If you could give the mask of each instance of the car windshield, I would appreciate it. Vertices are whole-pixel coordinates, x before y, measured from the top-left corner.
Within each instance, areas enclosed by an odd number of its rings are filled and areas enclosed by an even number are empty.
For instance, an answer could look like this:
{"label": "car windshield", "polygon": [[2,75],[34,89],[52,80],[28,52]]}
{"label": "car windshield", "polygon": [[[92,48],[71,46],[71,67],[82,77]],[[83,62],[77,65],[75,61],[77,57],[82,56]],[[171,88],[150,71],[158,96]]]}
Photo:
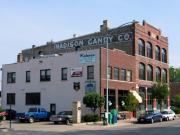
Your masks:
{"label": "car windshield", "polygon": [[37,108],[30,108],[28,112],[37,112]]}
{"label": "car windshield", "polygon": [[146,111],[146,115],[150,115],[154,113],[154,111]]}
{"label": "car windshield", "polygon": [[64,110],[63,112],[59,112],[58,115],[64,115],[65,114]]}
{"label": "car windshield", "polygon": [[168,111],[162,111],[161,114],[168,114]]}

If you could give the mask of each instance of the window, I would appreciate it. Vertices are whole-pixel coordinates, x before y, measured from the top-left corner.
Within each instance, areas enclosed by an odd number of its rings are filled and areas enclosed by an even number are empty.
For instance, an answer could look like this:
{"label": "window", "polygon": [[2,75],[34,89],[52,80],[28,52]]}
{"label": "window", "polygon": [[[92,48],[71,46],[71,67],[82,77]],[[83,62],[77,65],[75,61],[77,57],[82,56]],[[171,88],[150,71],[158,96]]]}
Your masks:
{"label": "window", "polygon": [[108,79],[112,79],[112,67],[109,66],[108,69]]}
{"label": "window", "polygon": [[61,71],[61,80],[67,80],[68,70],[67,68],[62,68]]}
{"label": "window", "polygon": [[114,71],[114,78],[115,80],[119,80],[119,68],[116,68],[115,66]]}
{"label": "window", "polygon": [[94,79],[94,66],[92,64],[91,66],[87,66],[87,79]]}
{"label": "window", "polygon": [[14,72],[10,72],[8,73],[7,74],[7,83],[15,83],[16,81],[16,73]]}
{"label": "window", "polygon": [[141,39],[139,39],[138,42],[139,51],[139,55],[145,56],[145,44],[143,40]]}
{"label": "window", "polygon": [[156,67],[156,81],[159,81],[157,82],[161,81],[161,69],[158,67]]}
{"label": "window", "polygon": [[147,44],[147,57],[149,58],[153,58],[152,51],[152,45],[149,41]]}
{"label": "window", "polygon": [[150,65],[148,65],[147,68],[147,80],[149,81],[153,81],[153,67]]}
{"label": "window", "polygon": [[133,71],[129,70],[127,72],[127,81],[130,82],[132,81],[132,72]]}
{"label": "window", "polygon": [[26,82],[30,82],[30,71],[26,71]]}
{"label": "window", "polygon": [[139,66],[139,79],[144,80],[145,80],[145,65],[142,63],[140,63]]}
{"label": "window", "polygon": [[165,49],[163,47],[162,52],[162,62],[166,63],[167,61],[167,54]]}
{"label": "window", "polygon": [[43,69],[45,70],[40,70],[40,81],[50,81],[51,79],[51,75],[50,71],[52,70],[48,69]]}
{"label": "window", "polygon": [[167,71],[168,70],[164,69],[162,71],[162,81],[165,83],[167,83]]}
{"label": "window", "polygon": [[158,46],[156,46],[156,50],[154,51],[156,51],[155,55],[155,59],[160,61],[160,47]]}
{"label": "window", "polygon": [[15,105],[15,93],[7,93],[7,104],[9,105],[12,104],[10,105]]}
{"label": "window", "polygon": [[122,81],[126,81],[126,70],[125,69],[121,69],[121,74],[120,72],[121,78]]}
{"label": "window", "polygon": [[40,93],[26,93],[26,105],[40,105],[40,101],[41,97],[40,99]]}

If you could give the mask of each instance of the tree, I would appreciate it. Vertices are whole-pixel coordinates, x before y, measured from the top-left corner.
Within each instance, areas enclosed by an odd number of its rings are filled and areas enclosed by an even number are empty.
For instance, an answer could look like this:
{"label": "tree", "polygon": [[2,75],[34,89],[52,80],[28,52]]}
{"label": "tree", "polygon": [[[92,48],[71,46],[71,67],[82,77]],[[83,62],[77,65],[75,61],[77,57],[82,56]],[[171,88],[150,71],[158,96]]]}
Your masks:
{"label": "tree", "polygon": [[154,98],[160,100],[161,100],[160,108],[162,109],[163,105],[162,104],[164,100],[166,100],[170,93],[168,89],[168,85],[166,83],[162,83],[158,82],[154,84],[152,88],[152,98]]}
{"label": "tree", "polygon": [[180,68],[175,68],[171,66],[169,69],[170,81],[171,82],[180,82]]}
{"label": "tree", "polygon": [[85,107],[91,108],[92,112],[93,110],[93,112],[95,116],[96,109],[103,106],[104,104],[104,97],[101,96],[95,92],[91,92],[86,95],[85,96],[83,99],[83,103],[87,106]]}
{"label": "tree", "polygon": [[180,108],[180,94],[177,94],[175,100],[175,106],[179,108]]}
{"label": "tree", "polygon": [[125,110],[130,111],[131,111],[131,112],[135,110],[139,103],[138,101],[132,93],[128,93],[128,94],[125,100],[125,107],[124,105]]}

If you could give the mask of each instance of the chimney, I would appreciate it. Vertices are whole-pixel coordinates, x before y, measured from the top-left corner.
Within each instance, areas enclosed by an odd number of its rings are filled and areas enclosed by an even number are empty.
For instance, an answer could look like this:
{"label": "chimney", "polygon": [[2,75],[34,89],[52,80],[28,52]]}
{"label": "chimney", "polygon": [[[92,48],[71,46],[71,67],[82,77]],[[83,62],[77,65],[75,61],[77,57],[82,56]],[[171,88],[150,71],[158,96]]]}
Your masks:
{"label": "chimney", "polygon": [[34,45],[32,45],[32,58],[35,59],[35,55],[34,50],[36,46]]}
{"label": "chimney", "polygon": [[100,32],[107,32],[109,28],[108,24],[108,20],[103,20],[103,24],[101,25],[100,26]]}

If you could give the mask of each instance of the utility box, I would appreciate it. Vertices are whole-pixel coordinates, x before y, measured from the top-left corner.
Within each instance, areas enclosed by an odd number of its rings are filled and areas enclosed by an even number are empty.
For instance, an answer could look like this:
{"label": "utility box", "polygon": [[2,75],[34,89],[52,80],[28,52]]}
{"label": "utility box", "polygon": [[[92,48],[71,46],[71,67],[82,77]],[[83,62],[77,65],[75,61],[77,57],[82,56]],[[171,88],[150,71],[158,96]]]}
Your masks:
{"label": "utility box", "polygon": [[77,101],[73,102],[73,123],[81,123],[81,102],[80,101]]}

